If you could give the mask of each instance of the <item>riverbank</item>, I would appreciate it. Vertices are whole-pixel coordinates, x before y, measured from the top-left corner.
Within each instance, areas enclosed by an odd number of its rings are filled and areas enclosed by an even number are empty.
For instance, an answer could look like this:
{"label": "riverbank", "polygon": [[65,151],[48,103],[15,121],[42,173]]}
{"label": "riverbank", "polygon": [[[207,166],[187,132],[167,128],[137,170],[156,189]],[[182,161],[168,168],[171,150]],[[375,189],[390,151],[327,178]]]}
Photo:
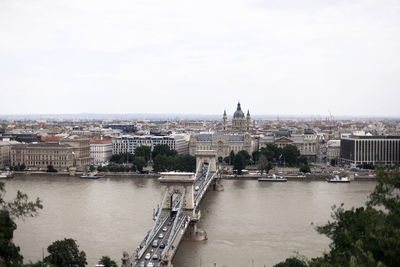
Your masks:
{"label": "riverbank", "polygon": [[[54,172],[32,171],[15,171],[13,176],[36,176],[34,177],[50,176],[79,177],[84,173],[80,172],[73,173],[67,172]],[[141,174],[130,172],[102,172],[98,174],[100,175],[104,175],[106,177],[118,177],[137,178],[158,178],[161,176],[158,174]]]}
{"label": "riverbank", "polygon": [[[33,176],[37,177],[46,176],[59,176],[78,177],[82,175],[82,172],[76,172],[74,175],[69,172],[54,172],[32,171],[15,171],[13,176]],[[99,174],[109,178],[113,177],[117,177],[119,178],[123,177],[130,178],[159,178],[160,174],[155,173],[147,174],[143,174],[128,172],[101,172]],[[282,177],[290,181],[325,181],[328,175],[316,175],[310,174],[308,175],[282,175]],[[256,180],[259,178],[265,177],[267,176],[255,175],[250,175],[221,175],[220,178],[226,180]],[[354,179],[356,181],[373,181],[377,180],[375,176],[355,176]]]}

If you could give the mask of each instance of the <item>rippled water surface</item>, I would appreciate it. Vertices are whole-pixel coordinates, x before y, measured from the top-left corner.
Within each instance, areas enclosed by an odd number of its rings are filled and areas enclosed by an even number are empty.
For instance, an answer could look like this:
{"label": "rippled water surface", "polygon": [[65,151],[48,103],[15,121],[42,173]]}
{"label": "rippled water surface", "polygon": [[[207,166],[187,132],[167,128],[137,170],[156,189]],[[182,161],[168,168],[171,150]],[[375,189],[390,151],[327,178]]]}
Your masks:
{"label": "rippled water surface", "polygon": [[[353,182],[349,184],[329,184],[325,182],[260,183],[253,180],[225,180],[223,183],[225,190],[220,192],[209,191],[201,203],[202,216],[199,226],[207,232],[209,240],[202,242],[183,242],[174,260],[174,267],[201,266],[239,266],[270,266],[298,252],[309,257],[318,256],[329,247],[329,239],[317,233],[311,224],[322,224],[330,220],[331,206],[344,202],[346,207],[363,205],[376,182]],[[7,198],[13,197],[18,189],[28,194],[31,198],[38,196],[43,200],[44,208],[36,218],[30,218],[17,222],[18,228],[15,233],[14,240],[20,247],[26,261],[41,259],[42,253],[53,241],[67,237],[75,239],[82,250],[86,252],[89,266],[93,266],[103,255],[108,255],[119,263],[124,250],[133,250],[143,238],[152,225],[151,215],[161,198],[161,188],[156,179],[134,178],[104,178],[97,180],[84,180],[74,177],[17,177],[6,182]]]}

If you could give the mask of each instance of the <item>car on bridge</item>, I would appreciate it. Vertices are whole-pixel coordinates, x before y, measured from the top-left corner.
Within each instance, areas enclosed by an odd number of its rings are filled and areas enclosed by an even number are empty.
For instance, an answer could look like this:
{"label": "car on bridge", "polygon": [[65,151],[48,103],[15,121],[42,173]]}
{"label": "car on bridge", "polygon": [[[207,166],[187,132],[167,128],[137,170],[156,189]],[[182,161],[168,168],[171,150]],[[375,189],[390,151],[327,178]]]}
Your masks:
{"label": "car on bridge", "polygon": [[164,238],[164,234],[162,233],[160,233],[158,237],[161,239]]}
{"label": "car on bridge", "polygon": [[162,231],[165,232],[169,229],[167,227],[163,227]]}
{"label": "car on bridge", "polygon": [[142,261],[139,266],[140,267],[146,267],[146,265],[145,261]]}
{"label": "car on bridge", "polygon": [[158,244],[159,240],[157,239],[155,239],[152,244],[153,247],[158,247]]}
{"label": "car on bridge", "polygon": [[148,252],[145,256],[145,259],[148,260],[151,258],[151,254],[149,253]]}
{"label": "car on bridge", "polygon": [[148,267],[154,267],[154,264],[151,262],[149,262],[147,266]]}
{"label": "car on bridge", "polygon": [[161,243],[159,247],[162,249],[165,248],[165,243]]}
{"label": "car on bridge", "polygon": [[198,191],[200,189],[199,186],[196,186],[195,189],[195,191]]}
{"label": "car on bridge", "polygon": [[158,255],[156,254],[154,254],[152,258],[154,260],[158,260]]}

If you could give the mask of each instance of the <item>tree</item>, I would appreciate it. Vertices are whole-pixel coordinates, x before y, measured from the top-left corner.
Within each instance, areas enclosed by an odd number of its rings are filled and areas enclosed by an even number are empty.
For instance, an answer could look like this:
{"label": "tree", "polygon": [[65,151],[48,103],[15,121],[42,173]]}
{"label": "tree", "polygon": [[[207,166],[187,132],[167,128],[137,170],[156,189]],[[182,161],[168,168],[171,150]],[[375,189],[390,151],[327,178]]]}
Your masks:
{"label": "tree", "polygon": [[177,155],[177,151],[175,150],[171,150],[169,146],[165,144],[161,144],[163,145],[158,145],[154,146],[152,154],[153,161],[155,157],[160,154],[163,155],[169,156],[173,156]]}
{"label": "tree", "polygon": [[99,261],[98,263],[104,265],[106,267],[118,267],[118,266],[115,261],[110,259],[111,258],[107,256],[103,256]]}
{"label": "tree", "polygon": [[291,165],[292,165],[296,164],[300,155],[300,153],[296,146],[292,145],[286,145],[282,150],[282,155],[286,164]]}
{"label": "tree", "polygon": [[277,160],[282,153],[282,149],[280,148],[275,144],[267,144],[265,149],[272,152],[272,159],[268,158],[268,155],[267,158],[270,162],[273,159]]}
{"label": "tree", "polygon": [[332,216],[333,220],[322,226],[317,227],[318,232],[327,236],[332,240],[330,252],[319,258],[312,259],[311,266],[322,266],[321,262],[326,266],[398,266],[398,260],[400,257],[400,219],[400,199],[399,195],[400,185],[400,175],[398,170],[385,172],[381,170],[378,173],[378,183],[374,190],[370,196],[370,200],[366,203],[366,207],[353,208],[349,210],[344,210],[342,203],[339,207],[334,207]]}
{"label": "tree", "polygon": [[135,157],[133,161],[133,164],[138,171],[142,172],[143,170],[143,168],[146,164],[146,162],[144,158],[139,156],[134,155],[136,156]]}
{"label": "tree", "polygon": [[47,168],[47,172],[57,172],[56,168],[55,170],[53,166],[54,165],[48,165]]}
{"label": "tree", "polygon": [[143,146],[136,147],[135,152],[135,156],[140,157],[142,157],[145,161],[146,164],[150,159],[151,153],[151,147],[143,145]]}
{"label": "tree", "polygon": [[255,165],[256,163],[257,165],[260,155],[260,151],[253,151],[252,154],[252,159]]}
{"label": "tree", "polygon": [[35,217],[38,213],[38,210],[43,208],[42,204],[40,199],[38,198],[33,202],[29,201],[28,196],[20,191],[18,189],[16,198],[10,202],[6,202],[4,199],[5,190],[4,183],[0,182],[0,262],[4,262],[8,266],[19,266],[22,264],[23,256],[19,254],[20,248],[12,242],[13,234],[17,227],[16,223],[14,221],[15,218]]}
{"label": "tree", "polygon": [[250,157],[249,153],[246,150],[242,150],[237,153],[240,154],[244,160],[245,161],[245,165],[247,165],[251,164]]}
{"label": "tree", "polygon": [[332,159],[331,158],[330,163],[332,166],[336,166],[337,164],[337,160],[336,159]]}
{"label": "tree", "polygon": [[246,165],[245,164],[246,160],[243,157],[243,155],[238,153],[238,154],[234,156],[233,161],[233,166],[234,170],[236,170],[238,175],[242,174],[242,169],[244,169]]}
{"label": "tree", "polygon": [[267,168],[267,164],[268,162],[265,155],[264,154],[260,154],[262,155],[260,156],[257,164],[258,169],[261,171],[261,175],[263,175],[263,173]]}
{"label": "tree", "polygon": [[333,220],[324,225],[315,227],[318,232],[325,235],[331,239],[330,250],[321,257],[311,259],[306,266],[315,267],[324,266],[328,267],[345,266],[353,267],[360,266],[399,266],[398,261],[400,258],[400,229],[400,174],[397,166],[395,170],[389,171],[380,170],[378,173],[378,182],[374,190],[370,195],[365,207],[353,208],[346,210],[343,207],[343,202],[339,207],[334,206],[332,216]]}
{"label": "tree", "polygon": [[131,163],[132,162],[134,157],[133,156],[131,153],[119,153],[121,154],[116,154],[111,156],[110,161],[111,162],[119,164],[127,163]]}
{"label": "tree", "polygon": [[306,264],[308,263],[303,260],[299,259],[295,257],[290,257],[292,258],[288,258],[283,262],[281,262],[273,266],[276,267],[305,267],[309,266]]}
{"label": "tree", "polygon": [[304,165],[308,165],[308,160],[306,156],[302,155],[300,157],[299,155],[297,162],[299,163],[297,164]]}
{"label": "tree", "polygon": [[55,266],[51,264],[46,262],[38,261],[36,263],[32,263],[31,260],[28,264],[24,264],[23,267],[53,267]]}
{"label": "tree", "polygon": [[308,173],[312,172],[311,171],[309,165],[303,165],[299,168],[299,172]]}
{"label": "tree", "polygon": [[155,172],[161,172],[166,171],[169,167],[169,157],[165,155],[159,154],[157,156],[153,158],[153,168]]}
{"label": "tree", "polygon": [[87,263],[86,259],[86,255],[84,251],[79,251],[79,246],[77,245],[75,240],[66,238],[63,240],[58,240],[54,242],[48,246],[47,250],[49,254],[45,259],[46,261],[59,267],[69,266],[80,267],[84,267]]}

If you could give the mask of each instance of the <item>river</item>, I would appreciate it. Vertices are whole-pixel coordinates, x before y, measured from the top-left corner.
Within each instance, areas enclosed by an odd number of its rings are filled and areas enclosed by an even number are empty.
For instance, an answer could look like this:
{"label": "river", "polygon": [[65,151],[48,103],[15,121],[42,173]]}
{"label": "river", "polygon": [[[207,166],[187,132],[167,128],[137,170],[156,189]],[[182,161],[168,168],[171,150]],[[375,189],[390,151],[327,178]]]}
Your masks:
{"label": "river", "polygon": [[[349,184],[331,184],[321,181],[290,181],[286,183],[260,183],[255,180],[223,180],[224,191],[208,191],[201,204],[202,217],[198,226],[207,232],[209,240],[201,242],[182,242],[174,260],[174,267],[203,266],[238,266],[272,266],[297,252],[308,257],[318,256],[328,249],[329,239],[317,233],[313,227],[326,223],[330,219],[331,205],[345,203],[345,207],[360,206],[364,204],[369,194],[375,186],[375,182],[353,182]],[[40,212],[38,217],[17,221],[17,229],[14,236],[14,241],[21,249],[25,262],[42,259],[43,250],[46,257],[46,247],[54,241],[66,238],[72,238],[76,240],[81,250],[86,251],[88,266],[94,266],[103,255],[109,256],[119,264],[124,250],[133,251],[152,226],[152,211],[161,200],[161,187],[156,179],[138,178],[104,178],[97,180],[84,180],[74,177],[38,177],[26,176],[6,181],[6,199],[11,199],[19,189],[32,198],[39,196],[43,201],[44,208]]]}

